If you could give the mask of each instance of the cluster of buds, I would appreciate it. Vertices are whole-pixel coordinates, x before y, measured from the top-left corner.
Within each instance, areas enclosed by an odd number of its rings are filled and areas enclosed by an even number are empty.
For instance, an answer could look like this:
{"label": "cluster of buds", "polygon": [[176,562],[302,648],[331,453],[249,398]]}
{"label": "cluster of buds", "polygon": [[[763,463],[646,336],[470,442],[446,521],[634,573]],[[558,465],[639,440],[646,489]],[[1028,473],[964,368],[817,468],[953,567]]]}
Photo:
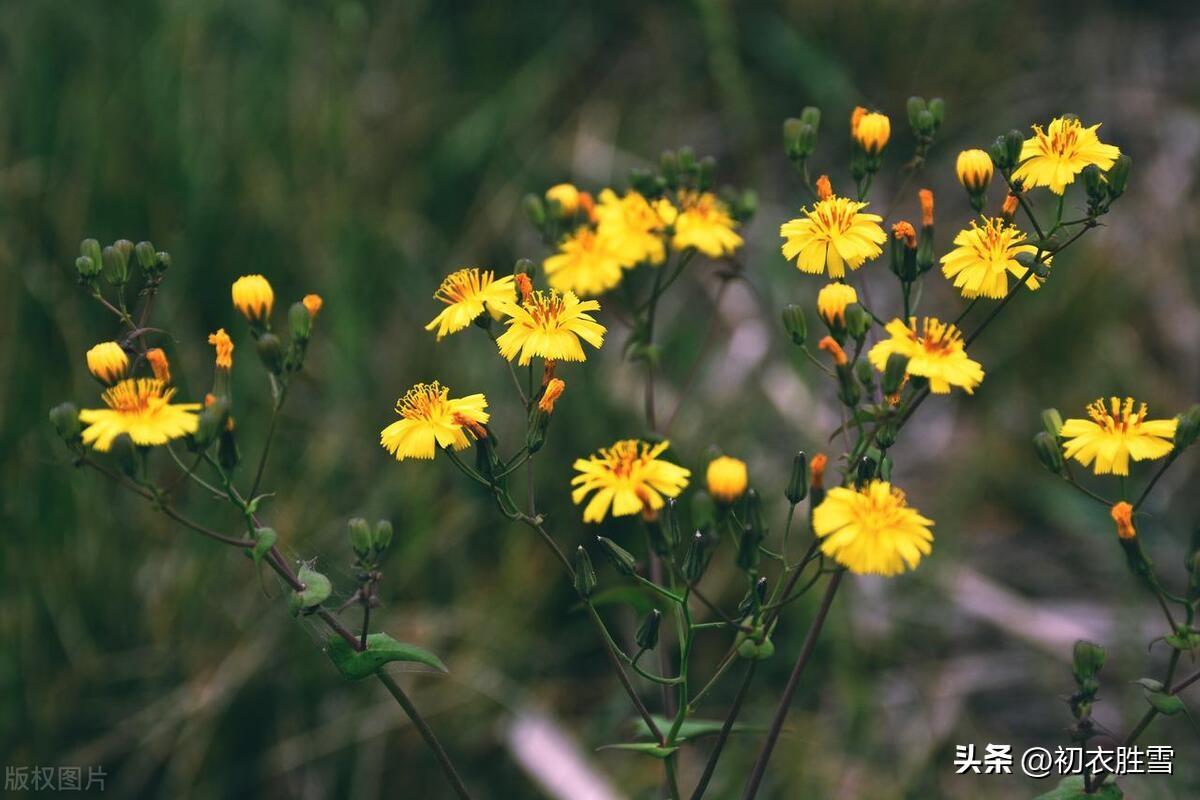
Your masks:
{"label": "cluster of buds", "polygon": [[786,155],[797,167],[802,167],[815,150],[822,112],[816,107],[808,106],[803,109],[799,118],[788,118],[783,125],[783,136]]}
{"label": "cluster of buds", "polygon": [[140,268],[145,279],[147,287],[156,287],[171,264],[171,259],[168,253],[156,250],[150,242],[143,241],[136,244],[126,239],[121,239],[108,246],[102,248],[97,240],[88,238],[81,242],[80,255],[74,263],[80,283],[94,293],[99,291],[98,283],[100,276],[110,285],[122,289],[130,282],[132,275],[131,269],[135,266]]}
{"label": "cluster of buds", "polygon": [[1075,642],[1073,653],[1073,674],[1077,687],[1076,691],[1067,698],[1067,702],[1076,721],[1071,730],[1072,740],[1083,745],[1095,734],[1095,725],[1091,717],[1091,711],[1097,697],[1100,686],[1097,677],[1104,665],[1106,657],[1105,649],[1097,644],[1083,640]]}

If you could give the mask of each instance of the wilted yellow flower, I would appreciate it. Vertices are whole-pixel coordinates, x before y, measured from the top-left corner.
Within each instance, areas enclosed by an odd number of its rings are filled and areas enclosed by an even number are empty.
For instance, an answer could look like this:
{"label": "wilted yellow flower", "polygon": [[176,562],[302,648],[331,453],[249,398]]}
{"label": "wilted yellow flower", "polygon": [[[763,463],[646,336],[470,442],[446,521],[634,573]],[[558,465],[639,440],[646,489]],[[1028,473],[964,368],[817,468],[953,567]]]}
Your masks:
{"label": "wilted yellow flower", "polygon": [[969,394],[983,381],[984,372],[980,364],[967,356],[963,343],[962,334],[955,325],[941,322],[934,317],[925,318],[918,334],[917,317],[911,317],[907,325],[899,319],[894,319],[884,327],[891,338],[874,344],[867,357],[877,370],[883,371],[890,355],[896,352],[909,358],[906,370],[907,375],[928,378],[931,392],[940,394],[949,393],[951,386],[961,387]]}
{"label": "wilted yellow flower", "polygon": [[155,378],[165,383],[170,383],[171,379],[169,361],[164,351],[160,348],[152,348],[147,350],[145,355],[146,359],[151,366]]}
{"label": "wilted yellow flower", "polygon": [[557,202],[565,215],[570,216],[574,215],[579,206],[580,194],[578,190],[572,183],[559,183],[546,190],[545,195],[546,200]]}
{"label": "wilted yellow flower", "polygon": [[466,328],[486,309],[495,313],[501,311],[504,305],[512,302],[515,294],[514,279],[510,274],[495,280],[493,271],[472,267],[458,270],[445,277],[433,297],[448,306],[424,327],[427,331],[437,328],[437,340]]}
{"label": "wilted yellow flower", "polygon": [[1012,222],[1019,206],[1019,198],[1010,192],[1006,196],[1001,208],[1001,218],[1007,222]]}
{"label": "wilted yellow flower", "polygon": [[89,371],[99,380],[107,384],[112,384],[122,379],[127,373],[129,366],[129,357],[116,341],[100,342],[86,352],[86,361]]}
{"label": "wilted yellow flower", "polygon": [[920,205],[922,212],[922,227],[927,228],[933,227],[934,222],[934,213],[935,199],[932,190],[925,188],[918,191]]}
{"label": "wilted yellow flower", "polygon": [[221,328],[208,336],[208,343],[214,346],[215,350],[215,366],[220,369],[230,370],[232,367],[232,353],[234,349],[234,344],[224,328]]}
{"label": "wilted yellow flower", "polygon": [[308,312],[310,317],[314,319],[320,311],[323,305],[323,300],[319,294],[311,293],[304,296],[301,301]]}
{"label": "wilted yellow flower", "polygon": [[1090,419],[1073,418],[1066,420],[1060,430],[1065,458],[1073,458],[1086,468],[1092,466],[1095,474],[1129,475],[1129,459],[1136,461],[1159,459],[1171,453],[1178,419],[1158,420],[1147,420],[1148,407],[1142,402],[1135,413],[1133,397],[1125,397],[1123,404],[1120,398],[1113,396],[1107,406],[1102,398],[1088,405],[1086,409]]}
{"label": "wilted yellow flower", "polygon": [[80,421],[88,426],[82,433],[83,442],[102,452],[109,450],[114,439],[123,434],[128,434],[135,445],[145,446],[162,445],[169,441],[195,432],[198,425],[197,411],[202,407],[197,403],[170,404],[176,389],[167,387],[164,381],[156,379],[131,379],[123,380],[105,391],[101,397],[108,408],[81,410],[79,416]]}
{"label": "wilted yellow flower", "polygon": [[1034,136],[1023,142],[1017,169],[1013,172],[1013,179],[1021,181],[1026,188],[1045,186],[1060,196],[1086,166],[1094,164],[1102,170],[1109,170],[1120,155],[1119,147],[1101,143],[1096,133],[1100,124],[1084,127],[1078,119],[1061,117],[1052,120],[1044,131],[1039,125],[1032,125]]}
{"label": "wilted yellow flower", "polygon": [[837,366],[845,366],[848,362],[848,358],[843,348],[830,336],[824,336],[818,343],[818,349],[828,352]]}
{"label": "wilted yellow flower", "polygon": [[1136,530],[1132,520],[1133,510],[1133,506],[1129,503],[1125,501],[1120,501],[1111,507],[1110,514],[1116,525],[1118,535],[1119,539],[1128,540],[1136,537]]}
{"label": "wilted yellow flower", "polygon": [[976,194],[983,192],[987,187],[993,176],[994,167],[990,155],[981,149],[969,149],[959,152],[956,163],[956,171],[959,182],[967,191]]}
{"label": "wilted yellow flower", "polygon": [[233,284],[231,288],[232,302],[236,309],[245,317],[252,322],[260,322],[269,316],[273,307],[274,295],[272,287],[265,277],[259,274],[253,274],[240,277]]}
{"label": "wilted yellow flower", "polygon": [[508,303],[503,311],[510,316],[505,322],[507,329],[497,340],[500,354],[509,361],[516,359],[521,366],[528,365],[534,356],[549,359],[567,361],[582,361],[586,358],[580,339],[597,348],[602,346],[606,329],[587,312],[599,310],[600,304],[593,300],[580,301],[571,291],[562,294],[552,291],[532,291],[520,304]]}
{"label": "wilted yellow flower", "polygon": [[747,489],[748,481],[748,472],[746,462],[727,456],[720,456],[709,463],[706,473],[706,480],[708,492],[716,501],[723,503],[732,503],[741,498]]}
{"label": "wilted yellow flower", "polygon": [[621,262],[621,266],[630,267],[644,261],[654,265],[660,264],[665,260],[664,227],[674,216],[674,210],[669,201],[661,200],[652,204],[640,193],[630,190],[622,198],[610,189],[605,188],[599,195],[599,202],[595,209],[598,222],[598,234],[606,240]]}
{"label": "wilted yellow flower", "polygon": [[825,200],[834,196],[832,185],[828,175],[823,174],[818,177],[815,185],[818,200]]}
{"label": "wilted yellow flower", "polygon": [[874,112],[852,115],[852,138],[868,156],[878,156],[888,143],[890,136],[890,120],[886,115]]}
{"label": "wilted yellow flower", "polygon": [[546,384],[543,394],[538,403],[538,406],[541,411],[547,414],[553,413],[556,401],[561,396],[565,389],[565,382],[558,378],[551,378]]}
{"label": "wilted yellow flower", "polygon": [[869,204],[853,201],[842,197],[832,196],[816,203],[812,209],[802,208],[803,217],[788,221],[781,226],[780,233],[785,240],[781,250],[787,260],[795,258],[798,269],[805,273],[818,274],[827,271],[830,278],[844,278],[847,266],[852,270],[859,268],[864,262],[880,255],[882,251],[880,246],[887,238],[880,224],[882,216],[861,212]]}
{"label": "wilted yellow flower", "polygon": [[478,436],[478,427],[487,423],[490,417],[485,396],[477,393],[458,399],[449,398],[449,389],[436,382],[416,384],[397,401],[395,408],[402,418],[381,430],[380,442],[399,462],[409,458],[431,460],[438,448],[464,449],[470,446],[473,438]]}
{"label": "wilted yellow flower", "polygon": [[619,441],[609,448],[601,448],[595,455],[575,460],[573,467],[579,474],[572,478],[572,501],[578,506],[590,493],[595,492],[584,510],[583,521],[600,523],[611,509],[613,516],[627,516],[646,511],[656,511],[664,505],[664,497],[677,497],[688,484],[690,470],[658,458],[669,446],[667,440],[654,445],[633,439]]}
{"label": "wilted yellow flower", "polygon": [[828,326],[845,325],[845,311],[848,306],[858,301],[856,290],[848,284],[835,282],[828,284],[819,291],[817,299],[818,313]]}
{"label": "wilted yellow flower", "polygon": [[917,237],[916,232],[912,224],[906,221],[901,221],[892,225],[892,235],[898,241],[902,241],[908,249],[916,250],[917,246]]}
{"label": "wilted yellow flower", "polygon": [[557,253],[545,259],[543,265],[550,287],[559,291],[572,291],[581,297],[590,297],[602,294],[620,283],[623,274],[622,261],[613,245],[612,241],[602,234],[598,234],[587,227],[582,227],[562,240]]}
{"label": "wilted yellow flower", "polygon": [[904,493],[886,481],[874,480],[864,487],[856,488],[836,487],[829,490],[823,501],[813,512],[812,522],[814,534],[821,539],[821,551],[853,573],[892,576],[916,567],[922,557],[930,553],[933,536],[929,528],[935,523],[907,505]]}
{"label": "wilted yellow flower", "polygon": [[679,209],[674,223],[675,233],[671,242],[673,249],[680,251],[690,247],[712,258],[716,258],[731,254],[743,245],[743,239],[735,230],[738,224],[729,213],[724,203],[711,192],[699,193],[689,190],[679,192]]}
{"label": "wilted yellow flower", "polygon": [[[977,297],[1002,298],[1007,294],[1009,286],[1008,273],[1019,279],[1027,275],[1028,269],[1017,260],[1018,255],[1024,253],[1034,255],[1039,250],[1026,242],[1025,234],[1000,218],[986,218],[982,226],[973,221],[968,229],[959,232],[954,239],[955,248],[940,259],[943,273],[959,289],[963,297],[970,299]],[[1035,275],[1024,282],[1027,287],[1035,291],[1043,281]],[[1050,264],[1052,259],[1046,258],[1045,263]]]}

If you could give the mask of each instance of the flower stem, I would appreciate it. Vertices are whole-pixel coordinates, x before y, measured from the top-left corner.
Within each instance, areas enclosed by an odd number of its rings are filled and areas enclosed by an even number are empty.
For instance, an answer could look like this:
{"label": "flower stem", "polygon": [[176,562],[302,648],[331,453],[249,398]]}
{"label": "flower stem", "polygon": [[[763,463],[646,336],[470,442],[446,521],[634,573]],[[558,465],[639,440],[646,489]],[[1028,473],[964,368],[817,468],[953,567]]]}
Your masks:
{"label": "flower stem", "polygon": [[380,671],[376,673],[377,678],[388,690],[416,727],[437,759],[446,777],[460,800],[471,800],[470,795],[446,752],[429,726],[403,690],[388,673]]}

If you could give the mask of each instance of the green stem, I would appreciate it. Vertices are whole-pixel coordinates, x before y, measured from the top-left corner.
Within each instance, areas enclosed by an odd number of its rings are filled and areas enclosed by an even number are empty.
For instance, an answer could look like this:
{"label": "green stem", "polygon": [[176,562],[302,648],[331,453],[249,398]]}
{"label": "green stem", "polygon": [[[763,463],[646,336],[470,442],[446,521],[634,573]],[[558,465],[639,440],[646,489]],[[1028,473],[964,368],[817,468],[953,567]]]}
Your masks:
{"label": "green stem", "polygon": [[436,757],[455,793],[461,800],[470,800],[470,795],[448,755],[429,726],[400,686],[388,673],[381,671],[376,673],[377,677],[405,712]]}

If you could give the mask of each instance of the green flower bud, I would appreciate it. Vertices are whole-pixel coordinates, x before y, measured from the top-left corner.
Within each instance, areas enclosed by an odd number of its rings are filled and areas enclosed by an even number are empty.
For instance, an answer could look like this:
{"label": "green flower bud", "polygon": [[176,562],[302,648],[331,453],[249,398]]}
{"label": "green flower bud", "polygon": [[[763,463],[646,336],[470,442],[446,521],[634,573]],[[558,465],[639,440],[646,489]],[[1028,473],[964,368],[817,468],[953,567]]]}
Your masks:
{"label": "green flower bud", "polygon": [[79,441],[83,427],[80,421],[78,408],[72,403],[64,402],[51,409],[49,413],[49,420],[59,436],[68,444],[73,444]]}
{"label": "green flower bud", "polygon": [[1089,200],[1093,203],[1098,203],[1103,202],[1107,194],[1106,184],[1099,167],[1094,164],[1088,164],[1081,172],[1086,193]]}
{"label": "green flower bud", "polygon": [[918,113],[916,131],[920,134],[927,136],[933,134],[936,128],[936,119],[932,113],[927,109]]}
{"label": "green flower bud", "polygon": [[81,256],[89,258],[93,263],[98,271],[102,265],[102,250],[99,243],[96,239],[90,238],[82,241],[80,248]]}
{"label": "green flower bud", "polygon": [[807,495],[809,483],[811,478],[808,460],[805,451],[798,451],[793,458],[791,473],[785,495],[791,505],[795,505],[804,500]]}
{"label": "green flower bud", "polygon": [[997,169],[1003,172],[1012,167],[1012,163],[1008,159],[1007,149],[1004,137],[1001,136],[996,138],[993,142],[987,149],[989,155]]}
{"label": "green flower bud", "polygon": [[153,245],[147,241],[141,241],[134,248],[134,254],[139,265],[144,272],[149,273],[154,272],[157,266],[157,256]]}
{"label": "green flower bud", "polygon": [[138,474],[138,456],[135,445],[128,434],[121,434],[114,439],[110,449],[110,453],[122,473],[131,478],[136,478]]}
{"label": "green flower bud", "polygon": [[790,118],[784,122],[783,131],[785,150],[788,157],[793,160],[801,160],[810,156],[814,149],[816,138],[816,131],[814,127],[800,119]]}
{"label": "green flower bud", "polygon": [[1083,640],[1079,640],[1074,643],[1073,654],[1073,673],[1076,680],[1081,686],[1094,680],[1105,664],[1106,654],[1104,648],[1097,644]]}
{"label": "green flower bud", "polygon": [[757,581],[753,584],[739,603],[738,608],[738,616],[744,617],[752,614],[755,609],[761,608],[766,598],[768,584],[766,577],[759,577]]}
{"label": "green flower bud", "polygon": [[1038,458],[1046,469],[1056,475],[1061,474],[1064,466],[1062,451],[1057,442],[1056,438],[1045,431],[1039,431],[1034,438],[1034,445]]}
{"label": "green flower bud", "polygon": [[676,498],[668,498],[660,515],[660,526],[668,548],[672,549],[678,546],[682,540],[682,528],[680,518],[680,511]]}
{"label": "green flower bud", "polygon": [[602,549],[619,573],[628,576],[634,575],[636,570],[636,560],[634,556],[611,540],[602,536],[596,536],[597,540]]}
{"label": "green flower bud", "polygon": [[855,407],[861,398],[861,391],[848,364],[836,366],[836,372],[839,385],[838,397],[848,407]]}
{"label": "green flower bud", "polygon": [[762,540],[752,526],[747,525],[743,529],[739,542],[736,563],[739,568],[746,571],[756,571],[760,558],[759,546]]}
{"label": "green flower bud", "polygon": [[919,272],[923,274],[932,268],[935,260],[934,247],[934,227],[930,225],[922,225],[918,237],[918,246],[916,252],[916,265]]}
{"label": "green flower bud", "polygon": [[863,307],[857,303],[852,303],[845,308],[845,321],[847,333],[857,341],[863,340],[870,328],[872,320]]}
{"label": "green flower bud", "polygon": [[807,337],[807,327],[804,313],[801,307],[795,304],[788,304],[782,312],[782,319],[784,327],[794,344],[801,346],[805,344]]}
{"label": "green flower bud", "polygon": [[811,126],[815,131],[819,129],[821,118],[821,113],[819,108],[811,106],[806,106],[801,112],[800,117],[801,121]]}
{"label": "green flower bud", "polygon": [[531,223],[540,230],[545,226],[547,218],[545,205],[541,197],[536,194],[530,193],[523,198],[523,208]]}
{"label": "green flower bud", "polygon": [[879,476],[881,480],[891,482],[892,474],[894,464],[892,458],[884,453],[881,457],[879,465]]}
{"label": "green flower bud", "polygon": [[367,521],[359,516],[348,520],[348,529],[350,542],[354,552],[360,559],[368,556],[372,548],[372,535],[370,527]]}
{"label": "green flower bud", "polygon": [[928,109],[933,118],[933,132],[939,130],[944,121],[945,113],[945,104],[943,98],[936,97],[929,100]]}
{"label": "green flower bud", "polygon": [[690,542],[681,567],[681,572],[685,580],[690,584],[695,584],[702,576],[707,566],[706,547],[705,537],[700,531],[696,531]]}
{"label": "green flower bud", "polygon": [[128,261],[123,252],[114,246],[108,246],[103,249],[102,254],[103,273],[106,280],[113,285],[122,285],[128,282]]}
{"label": "green flower bud", "polygon": [[576,551],[574,584],[578,594],[585,598],[589,597],[593,592],[597,584],[597,579],[593,564],[585,548],[579,545]]}
{"label": "green flower bud", "polygon": [[389,547],[394,535],[394,531],[392,523],[388,520],[379,520],[376,524],[372,538],[372,546],[376,554],[383,554]]}
{"label": "green flower bud", "polygon": [[868,360],[862,359],[857,362],[854,367],[855,375],[867,394],[873,394],[875,387],[875,372]]}
{"label": "green flower bud", "polygon": [[686,174],[693,171],[696,165],[694,150],[688,146],[683,146],[677,152],[677,156],[680,172]]}
{"label": "green flower bud", "polygon": [[101,263],[93,262],[88,256],[79,256],[75,262],[75,266],[80,277],[84,282],[89,282],[98,276],[101,270]]}
{"label": "green flower bud", "polygon": [[678,183],[679,165],[679,161],[674,152],[668,150],[663,152],[660,158],[660,171],[668,186],[674,187]]}
{"label": "green flower bud", "polygon": [[197,450],[204,450],[215,440],[220,432],[226,428],[230,404],[227,398],[222,396],[206,407],[200,412],[197,430],[193,435],[191,441],[192,447]]}
{"label": "green flower bud", "polygon": [[135,246],[129,239],[119,239],[113,243],[113,247],[120,251],[128,263],[133,258]]}
{"label": "green flower bud", "polygon": [[1025,138],[1020,131],[1013,129],[1004,135],[1003,140],[1006,163],[1010,166],[1015,166],[1019,164],[1023,145]]}
{"label": "green flower bud", "polygon": [[1108,194],[1113,199],[1121,196],[1126,189],[1132,162],[1131,157],[1125,154],[1120,154],[1106,175]]}
{"label": "green flower bud", "polygon": [[662,613],[655,607],[642,620],[635,634],[635,642],[641,650],[653,650],[658,644]]}
{"label": "green flower bud", "polygon": [[1054,438],[1058,437],[1063,426],[1063,420],[1057,408],[1046,408],[1041,413],[1041,420],[1044,428],[1047,433]]}
{"label": "green flower bud", "polygon": [[523,274],[531,277],[535,271],[535,266],[533,261],[527,258],[522,258],[515,261],[513,272],[514,276],[519,274]]}
{"label": "green flower bud", "polygon": [[765,520],[761,497],[755,489],[751,488],[745,492],[746,517],[747,523],[753,530],[760,542],[768,536],[768,527]]}
{"label": "green flower bud", "polygon": [[898,432],[896,426],[892,423],[880,423],[877,431],[875,435],[875,441],[878,447],[882,450],[887,450],[893,446],[897,438]]}
{"label": "green flower bud", "polygon": [[770,638],[764,638],[762,642],[758,642],[751,638],[746,637],[739,643],[737,651],[740,658],[752,660],[765,660],[774,655],[775,647]]}
{"label": "green flower bud", "polygon": [[312,326],[312,315],[300,301],[290,305],[288,312],[288,319],[290,335],[294,342],[307,342],[311,336]]}
{"label": "green flower bud", "polygon": [[717,166],[716,159],[711,156],[706,156],[698,161],[697,187],[702,191],[709,189],[712,185],[714,179]]}
{"label": "green flower bud", "polygon": [[169,253],[165,251],[158,251],[156,254],[156,270],[159,274],[163,273],[169,269],[172,263],[172,259]]}
{"label": "green flower bud", "polygon": [[925,99],[919,96],[912,96],[907,100],[906,107],[907,115],[911,128],[918,133],[921,132],[920,121],[920,115],[928,110],[928,107]]}
{"label": "green flower bud", "polygon": [[877,462],[872,458],[864,456],[858,462],[856,470],[856,484],[861,486],[866,484],[876,477]]}
{"label": "green flower bud", "polygon": [[895,395],[900,389],[903,384],[909,360],[907,356],[899,353],[893,353],[888,358],[885,364],[881,385],[883,393],[888,396]]}
{"label": "green flower bud", "polygon": [[1200,435],[1200,403],[1193,406],[1178,416],[1174,442],[1176,450],[1182,450],[1192,445]]}
{"label": "green flower bud", "polygon": [[283,367],[283,351],[280,339],[274,334],[267,332],[259,336],[256,343],[256,348],[261,361],[273,374],[281,374]]}

